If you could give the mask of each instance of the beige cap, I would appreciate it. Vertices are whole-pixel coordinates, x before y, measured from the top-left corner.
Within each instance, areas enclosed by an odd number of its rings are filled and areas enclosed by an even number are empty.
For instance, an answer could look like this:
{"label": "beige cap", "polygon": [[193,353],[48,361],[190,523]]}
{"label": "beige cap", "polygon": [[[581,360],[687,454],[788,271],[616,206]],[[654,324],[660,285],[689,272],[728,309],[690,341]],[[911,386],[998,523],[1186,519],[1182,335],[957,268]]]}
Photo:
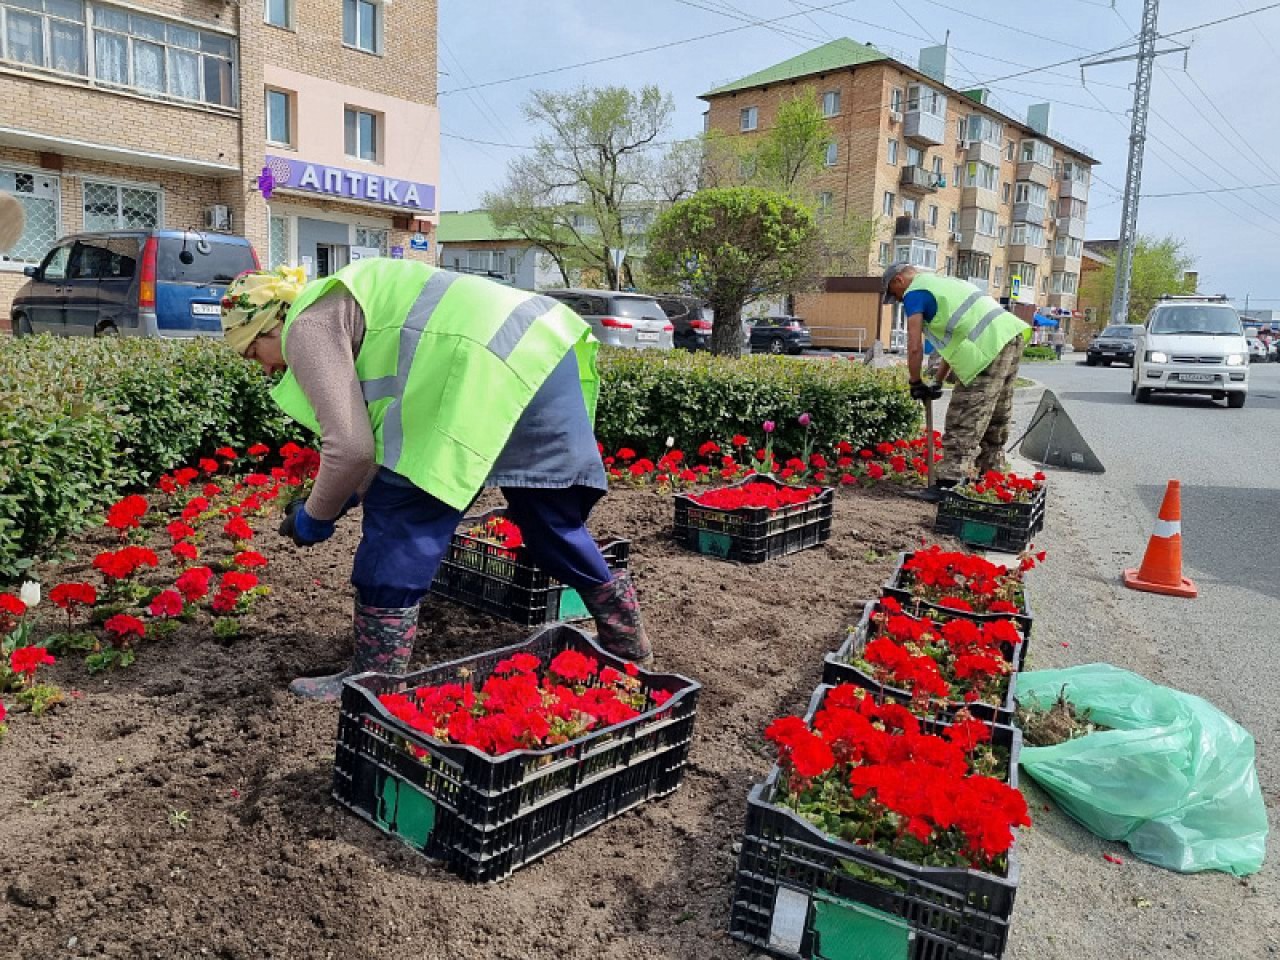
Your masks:
{"label": "beige cap", "polygon": [[5,193],[0,193],[0,253],[4,253],[16,245],[22,236],[25,226],[25,211],[23,205],[14,197]]}

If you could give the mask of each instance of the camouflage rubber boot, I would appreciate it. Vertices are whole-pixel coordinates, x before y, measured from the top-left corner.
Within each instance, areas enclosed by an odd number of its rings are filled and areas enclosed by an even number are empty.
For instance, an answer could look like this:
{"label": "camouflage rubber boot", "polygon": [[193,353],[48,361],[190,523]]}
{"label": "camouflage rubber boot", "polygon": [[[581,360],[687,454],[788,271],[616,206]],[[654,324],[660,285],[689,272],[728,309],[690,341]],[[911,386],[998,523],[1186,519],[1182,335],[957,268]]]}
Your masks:
{"label": "camouflage rubber boot", "polygon": [[337,674],[326,676],[298,678],[290,683],[289,690],[299,697],[333,702],[339,697],[343,681],[350,676],[369,671],[402,676],[407,670],[417,631],[419,607],[385,608],[366,606],[356,602],[353,619],[354,647],[352,666]]}
{"label": "camouflage rubber boot", "polygon": [[585,605],[596,621],[598,642],[608,652],[643,666],[650,666],[653,661],[653,651],[642,622],[634,583],[628,571],[616,572],[612,581],[602,585],[579,590]]}

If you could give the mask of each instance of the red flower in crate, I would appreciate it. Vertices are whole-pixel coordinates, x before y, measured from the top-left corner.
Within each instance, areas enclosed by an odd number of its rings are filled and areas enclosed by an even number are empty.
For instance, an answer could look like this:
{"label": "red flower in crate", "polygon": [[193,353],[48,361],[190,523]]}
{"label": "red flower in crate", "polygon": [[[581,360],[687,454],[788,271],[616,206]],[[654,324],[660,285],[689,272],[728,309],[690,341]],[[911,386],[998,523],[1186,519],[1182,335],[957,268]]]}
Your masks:
{"label": "red flower in crate", "polygon": [[776,487],[766,482],[756,482],[745,486],[715,489],[691,498],[695,503],[712,509],[733,510],[748,508],[764,508],[775,511],[784,507],[804,503],[821,493],[821,487],[806,487],[802,488],[782,486]]}
{"label": "red flower in crate", "polygon": [[571,650],[566,650],[555,657],[549,665],[549,671],[566,680],[586,682],[598,669],[598,663],[595,659]]}
{"label": "red flower in crate", "polygon": [[484,542],[513,551],[519,549],[524,543],[522,533],[517,525],[512,521],[503,516],[495,516],[489,518],[481,524],[476,525],[467,530],[467,535]]}

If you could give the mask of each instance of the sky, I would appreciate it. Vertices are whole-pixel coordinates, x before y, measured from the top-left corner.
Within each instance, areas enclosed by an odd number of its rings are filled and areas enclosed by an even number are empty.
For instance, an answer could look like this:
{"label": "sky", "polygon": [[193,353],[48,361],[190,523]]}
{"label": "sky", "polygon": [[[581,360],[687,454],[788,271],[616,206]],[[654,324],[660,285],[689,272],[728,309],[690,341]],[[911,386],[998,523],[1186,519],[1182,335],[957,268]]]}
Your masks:
{"label": "sky", "polygon": [[[700,133],[707,91],[841,36],[872,44],[914,66],[919,49],[950,38],[950,83],[953,87],[989,86],[995,106],[1022,120],[1031,103],[1052,102],[1052,133],[1084,147],[1097,159],[1088,212],[1088,239],[1118,236],[1135,72],[1134,61],[1089,68],[1082,83],[1079,62],[1028,71],[1122,45],[1136,37],[1143,11],[1140,0],[983,0],[682,0],[441,0],[439,50],[442,167],[439,204],[442,210],[478,209],[484,193],[501,185],[508,163],[536,134],[521,112],[532,90],[611,85],[657,85],[675,99],[671,140]],[[1158,49],[1189,44],[1186,69],[1180,52],[1156,60],[1139,217],[1140,233],[1180,238],[1201,274],[1201,291],[1228,294],[1241,305],[1280,310],[1280,125],[1274,103],[1255,79],[1272,76],[1280,59],[1280,5],[1266,0],[1163,0],[1158,21],[1162,35],[1263,7],[1272,9],[1160,40]],[[1137,50],[1129,45],[1106,56],[1120,56]]]}

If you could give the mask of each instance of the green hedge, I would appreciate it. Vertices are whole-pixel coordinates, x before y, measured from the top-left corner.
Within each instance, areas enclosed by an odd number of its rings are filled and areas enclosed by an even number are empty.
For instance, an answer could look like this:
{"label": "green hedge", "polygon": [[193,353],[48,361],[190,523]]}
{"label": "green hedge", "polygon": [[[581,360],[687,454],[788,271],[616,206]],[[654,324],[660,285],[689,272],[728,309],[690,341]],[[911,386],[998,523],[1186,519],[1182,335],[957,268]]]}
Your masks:
{"label": "green hedge", "polygon": [[266,378],[219,342],[204,339],[184,341],[36,337],[0,340],[0,582],[17,576],[37,551],[82,524],[127,489],[150,482],[164,470],[197,457],[224,442],[240,445],[261,441],[275,443],[306,437],[270,401]]}
{"label": "green hedge", "polygon": [[603,387],[597,418],[597,438],[609,451],[627,445],[647,456],[661,454],[666,438],[673,437],[676,447],[689,452],[709,438],[722,442],[739,433],[749,436],[754,446],[763,442],[762,422],[776,422],[775,447],[783,453],[800,451],[804,432],[796,420],[805,411],[812,416],[812,438],[820,448],[845,440],[861,446],[882,440],[915,435],[920,428],[921,406],[910,398],[903,370],[873,371],[843,359],[795,359],[764,355],[727,359],[706,353],[604,350],[600,358]]}
{"label": "green hedge", "polygon": [[1034,345],[1028,347],[1024,350],[1023,359],[1027,361],[1052,361],[1057,359],[1057,354],[1052,346]]}

